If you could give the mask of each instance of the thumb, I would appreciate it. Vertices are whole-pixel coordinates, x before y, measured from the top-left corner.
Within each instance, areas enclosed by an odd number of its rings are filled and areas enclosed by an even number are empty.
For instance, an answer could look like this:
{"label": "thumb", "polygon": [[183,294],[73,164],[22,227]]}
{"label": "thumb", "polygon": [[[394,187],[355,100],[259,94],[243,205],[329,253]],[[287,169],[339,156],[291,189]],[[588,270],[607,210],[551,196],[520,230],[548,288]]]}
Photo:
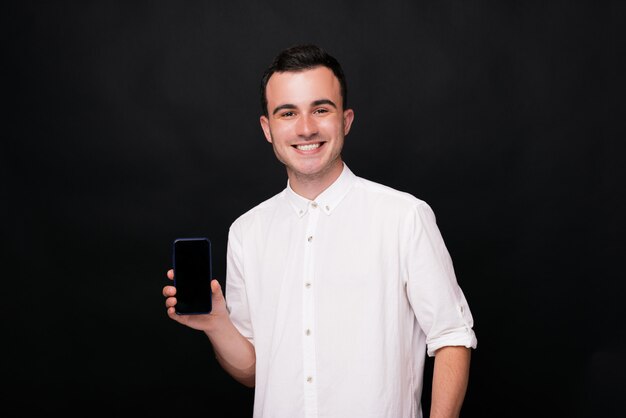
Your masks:
{"label": "thumb", "polygon": [[213,279],[211,282],[211,288],[213,295],[213,297],[217,300],[224,300],[224,296],[222,292],[221,286],[217,279]]}

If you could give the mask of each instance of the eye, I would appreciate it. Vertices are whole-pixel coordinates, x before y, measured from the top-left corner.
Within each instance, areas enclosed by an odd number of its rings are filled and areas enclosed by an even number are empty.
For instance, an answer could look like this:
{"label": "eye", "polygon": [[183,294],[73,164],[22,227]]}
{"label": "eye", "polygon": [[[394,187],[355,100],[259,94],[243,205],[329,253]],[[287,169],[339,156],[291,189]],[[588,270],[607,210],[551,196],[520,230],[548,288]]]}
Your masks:
{"label": "eye", "polygon": [[290,118],[296,115],[295,114],[295,113],[291,111],[287,111],[282,113],[281,112],[281,117],[286,118]]}
{"label": "eye", "polygon": [[323,114],[328,113],[328,109],[324,108],[319,108],[317,109],[312,113],[317,114]]}

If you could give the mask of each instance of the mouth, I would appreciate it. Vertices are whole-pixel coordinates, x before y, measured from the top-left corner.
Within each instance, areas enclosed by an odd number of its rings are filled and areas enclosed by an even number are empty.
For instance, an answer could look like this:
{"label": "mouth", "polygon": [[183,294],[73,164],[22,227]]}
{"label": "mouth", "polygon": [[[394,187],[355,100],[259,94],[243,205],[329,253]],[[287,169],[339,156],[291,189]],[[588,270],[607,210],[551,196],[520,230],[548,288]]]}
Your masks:
{"label": "mouth", "polygon": [[318,142],[314,143],[301,144],[291,145],[298,150],[303,151],[311,151],[319,148],[324,144],[321,142]]}

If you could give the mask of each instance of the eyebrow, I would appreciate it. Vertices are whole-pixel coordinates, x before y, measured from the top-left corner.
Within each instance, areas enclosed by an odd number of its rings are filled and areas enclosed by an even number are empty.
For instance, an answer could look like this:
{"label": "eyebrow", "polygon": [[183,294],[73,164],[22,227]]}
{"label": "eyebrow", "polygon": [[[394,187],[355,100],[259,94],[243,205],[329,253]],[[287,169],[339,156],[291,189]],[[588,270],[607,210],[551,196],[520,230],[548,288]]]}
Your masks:
{"label": "eyebrow", "polygon": [[[280,111],[283,110],[289,110],[298,109],[296,108],[298,107],[293,104],[285,104],[278,106],[273,110],[272,114],[274,115]],[[336,109],[337,108],[336,104],[332,101],[328,99],[318,99],[320,100],[316,100],[311,103],[312,106],[317,106],[325,104],[329,105],[335,108]]]}
{"label": "eyebrow", "polygon": [[332,101],[328,99],[321,99],[313,102],[312,103],[313,106],[318,106],[324,104],[330,105],[336,109],[337,108],[336,104]]}
{"label": "eyebrow", "polygon": [[282,110],[291,109],[296,109],[296,106],[292,104],[284,104],[279,106],[278,106],[273,110],[272,114],[274,115],[280,111]]}

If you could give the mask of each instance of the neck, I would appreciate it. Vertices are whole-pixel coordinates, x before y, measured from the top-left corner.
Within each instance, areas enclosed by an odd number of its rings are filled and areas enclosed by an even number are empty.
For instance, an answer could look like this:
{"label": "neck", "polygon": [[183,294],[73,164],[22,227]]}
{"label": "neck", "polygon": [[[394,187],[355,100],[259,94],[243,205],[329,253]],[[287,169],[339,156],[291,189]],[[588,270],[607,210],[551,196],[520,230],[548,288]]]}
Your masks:
{"label": "neck", "polygon": [[341,175],[343,168],[343,161],[339,158],[335,164],[323,172],[312,175],[304,175],[288,170],[289,184],[293,191],[299,195],[309,200],[313,200],[334,183],[337,178]]}

